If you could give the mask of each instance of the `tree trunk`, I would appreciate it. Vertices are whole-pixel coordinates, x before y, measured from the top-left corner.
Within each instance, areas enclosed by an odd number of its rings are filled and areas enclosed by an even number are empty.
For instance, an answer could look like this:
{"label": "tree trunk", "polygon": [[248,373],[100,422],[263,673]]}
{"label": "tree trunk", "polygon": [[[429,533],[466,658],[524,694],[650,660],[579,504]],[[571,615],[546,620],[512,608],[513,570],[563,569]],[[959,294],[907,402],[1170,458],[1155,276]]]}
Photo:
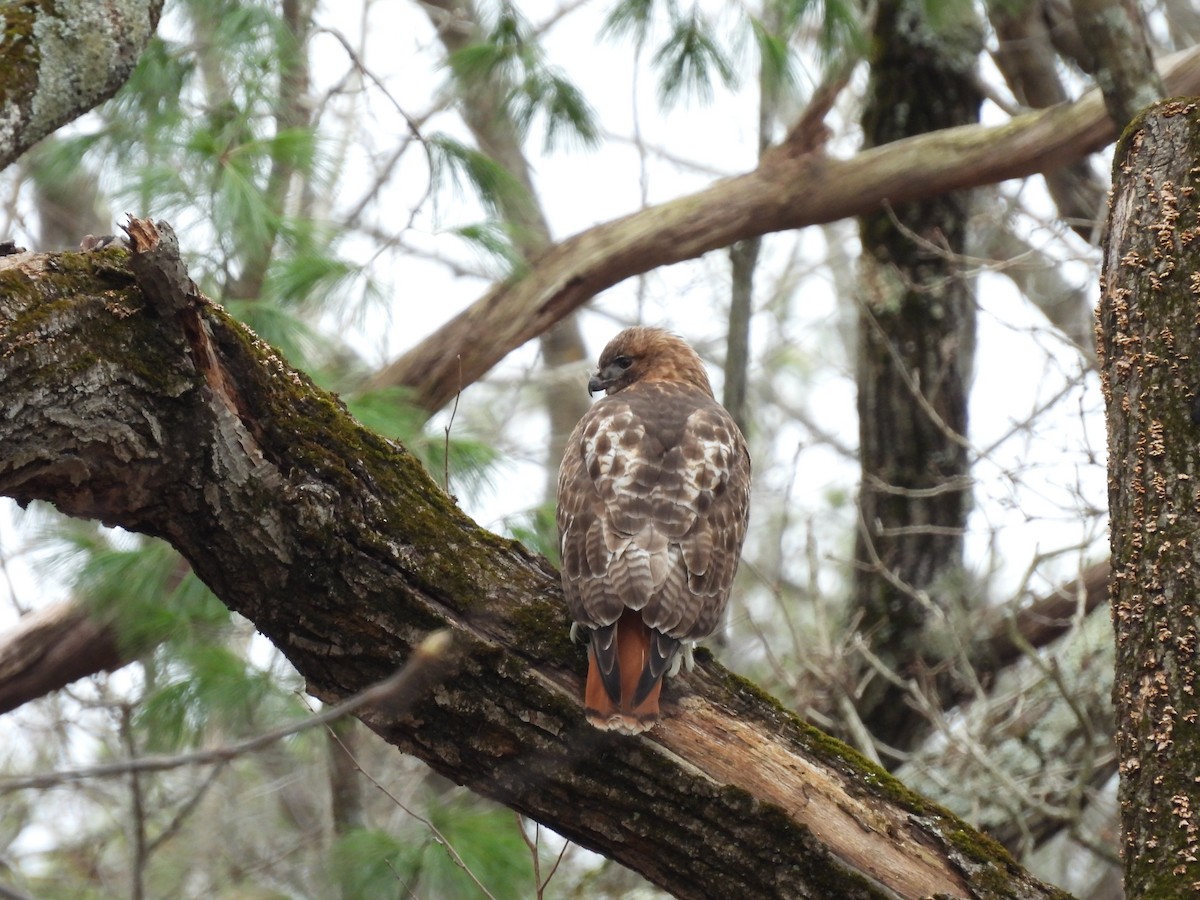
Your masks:
{"label": "tree trunk", "polygon": [[[1069,100],[1069,96],[1059,77],[1060,67],[1047,18],[1046,0],[1014,0],[1010,2],[987,4],[987,12],[998,41],[994,59],[1018,102],[1032,108],[1047,108]],[[1084,158],[1045,174],[1046,186],[1058,210],[1058,215],[1086,241],[1098,241],[1100,220],[1106,207],[1106,188],[1094,172],[1089,160]],[[1085,308],[1089,323],[1087,341],[1089,348],[1093,343],[1090,326],[1092,310],[1090,298]]]}
{"label": "tree trunk", "polygon": [[481,530],[436,486],[412,456],[353,422],[340,405],[199,294],[188,280],[170,234],[134,219],[130,227],[136,251],[8,257],[0,273],[0,492],[23,503],[45,499],[69,515],[92,517],[169,540],[219,598],[253,622],[299,670],[313,694],[329,702],[348,696],[392,673],[432,629],[451,629],[457,669],[402,716],[379,705],[360,714],[369,727],[445,775],[625,864],[681,897],[1062,897],[1018,868],[1003,850],[702,656],[695,672],[673,679],[665,697],[666,720],[638,740],[595,731],[583,721],[580,706],[584,653],[567,639],[568,623],[556,572],[521,546]]}
{"label": "tree trunk", "polygon": [[1091,71],[1104,97],[1110,116],[1120,127],[1124,127],[1140,110],[1164,96],[1162,83],[1154,67],[1151,51],[1145,33],[1141,4],[1134,0],[1072,0],[1071,6],[1081,38],[1085,45]]}
{"label": "tree trunk", "polygon": [[[975,350],[975,304],[972,284],[964,270],[971,194],[960,191],[883,209],[859,220],[862,246],[856,368],[861,472],[853,608],[877,661],[904,680],[916,680],[936,699],[948,678],[934,676],[945,640],[935,633],[948,607],[963,603],[962,550],[971,493],[966,439],[968,397]],[[980,34],[978,23],[964,20],[952,40],[934,30],[915,0],[883,0],[876,13],[868,95],[863,114],[864,139],[869,147],[977,121],[981,101],[975,68]],[[906,751],[929,726],[906,702],[906,690],[894,678],[875,675],[858,706],[866,728],[884,744]]]}
{"label": "tree trunk", "polygon": [[1196,313],[1200,290],[1200,101],[1171,100],[1153,106],[1128,127],[1114,158],[1114,188],[1104,260],[1100,311],[1100,350],[1107,411],[1112,564],[1112,601],[1117,650],[1114,694],[1127,897],[1194,897],[1200,884],[1200,832],[1196,758],[1200,755],[1200,704],[1197,700],[1197,599],[1200,589],[1196,536],[1200,529],[1200,467],[1196,451],[1200,406],[1200,339]]}

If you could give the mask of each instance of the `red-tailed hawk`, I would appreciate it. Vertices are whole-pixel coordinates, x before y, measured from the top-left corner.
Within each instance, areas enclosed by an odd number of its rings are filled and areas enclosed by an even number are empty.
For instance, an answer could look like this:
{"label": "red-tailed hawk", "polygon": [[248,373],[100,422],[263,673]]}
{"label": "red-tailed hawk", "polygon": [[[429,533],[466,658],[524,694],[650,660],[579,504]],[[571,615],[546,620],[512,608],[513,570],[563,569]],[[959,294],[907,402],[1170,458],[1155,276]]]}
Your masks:
{"label": "red-tailed hawk", "polygon": [[605,347],[587,390],[606,393],[579,422],[569,440],[559,475],[557,513],[564,589],[571,616],[589,635],[589,666],[585,694],[585,715],[594,726],[634,734],[650,729],[658,719],[662,678],[682,646],[709,635],[720,621],[737,567],[748,520],[750,460],[745,440],[729,413],[715,401],[702,361],[684,340],[658,328],[636,327],[621,332]]}

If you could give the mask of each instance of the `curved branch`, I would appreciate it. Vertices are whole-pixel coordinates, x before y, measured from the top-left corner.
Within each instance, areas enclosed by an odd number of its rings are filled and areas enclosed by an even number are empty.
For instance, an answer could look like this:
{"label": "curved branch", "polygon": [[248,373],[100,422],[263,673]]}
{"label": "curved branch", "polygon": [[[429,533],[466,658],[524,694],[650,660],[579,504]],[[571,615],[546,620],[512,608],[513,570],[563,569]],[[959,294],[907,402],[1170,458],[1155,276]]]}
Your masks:
{"label": "curved branch", "polygon": [[[765,156],[761,165],[750,173],[717,182],[709,188],[584,231],[546,251],[523,278],[497,286],[417,346],[386,367],[373,379],[373,386],[405,385],[413,389],[413,402],[436,411],[506,355],[597,294],[627,278],[759,235],[833,221],[946,192],[1054,170],[1104,146],[1118,135],[1097,90],[1077,101],[1021,115],[1000,126],[972,125],[946,129],[861,152],[849,160],[830,159],[813,153],[790,157],[783,148]],[[1200,92],[1200,47],[1173,56],[1165,66],[1164,80],[1170,92],[1180,94]]]}
{"label": "curved branch", "polygon": [[250,619],[297,667],[316,696],[333,703],[394,672],[433,629],[450,628],[460,654],[456,671],[403,716],[376,707],[361,717],[384,738],[448,776],[640,872],[680,896],[833,897],[1061,897],[1017,867],[1003,850],[709,660],[674,681],[664,700],[666,720],[649,735],[634,739],[598,732],[583,723],[579,701],[585,655],[567,639],[568,624],[556,572],[522,546],[477,528],[431,480],[411,454],[354,423],[334,396],[322,392],[196,291],[176,262],[170,234],[134,221],[132,259],[115,247],[92,254],[22,255],[0,261],[0,493],[24,502],[45,499],[70,515],[93,517],[169,540],[224,602]]}

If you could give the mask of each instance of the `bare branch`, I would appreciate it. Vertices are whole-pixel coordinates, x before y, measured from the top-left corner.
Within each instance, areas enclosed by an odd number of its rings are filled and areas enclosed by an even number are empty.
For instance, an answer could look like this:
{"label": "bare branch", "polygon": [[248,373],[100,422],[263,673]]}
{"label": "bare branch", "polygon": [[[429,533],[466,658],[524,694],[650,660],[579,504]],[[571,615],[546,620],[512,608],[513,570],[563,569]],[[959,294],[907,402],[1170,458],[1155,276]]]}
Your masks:
{"label": "bare branch", "polygon": [[[689,259],[746,238],[860,215],[881,207],[1058,168],[1106,145],[1118,134],[1097,90],[1074,102],[1019,116],[1004,125],[950,128],[870,149],[844,161],[812,153],[789,157],[784,148],[768,155],[754,172],[720,181],[704,190],[589,229],[545,251],[522,279],[497,285],[481,299],[377,374],[372,386],[405,385],[413,389],[415,403],[434,411],[450,401],[460,384],[456,358],[462,356],[462,385],[476,381],[503,357],[606,288],[651,269]],[[1163,76],[1169,92],[1186,94],[1200,91],[1200,47],[1167,59]]]}
{"label": "bare branch", "polygon": [[400,715],[417,701],[420,695],[448,673],[452,638],[446,630],[432,633],[416,647],[408,663],[392,676],[317,714],[234,744],[182,754],[143,756],[99,765],[19,777],[0,778],[0,794],[27,789],[42,789],[70,782],[162,771],[191,766],[221,764],[261,750],[278,741],[317,726],[323,726],[372,706],[386,709],[390,715]]}

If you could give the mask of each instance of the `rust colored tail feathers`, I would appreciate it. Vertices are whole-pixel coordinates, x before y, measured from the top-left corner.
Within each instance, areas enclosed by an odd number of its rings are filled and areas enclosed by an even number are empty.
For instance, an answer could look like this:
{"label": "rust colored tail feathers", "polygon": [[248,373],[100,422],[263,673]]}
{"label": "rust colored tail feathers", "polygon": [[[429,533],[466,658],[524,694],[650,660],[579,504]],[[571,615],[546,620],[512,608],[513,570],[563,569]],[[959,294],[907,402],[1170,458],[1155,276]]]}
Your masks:
{"label": "rust colored tail feathers", "polygon": [[652,629],[644,623],[640,612],[627,608],[613,625],[593,631],[589,647],[589,665],[585,690],[585,714],[588,721],[597,728],[633,735],[642,733],[653,727],[660,717],[659,699],[665,672],[679,646],[679,642]]}

